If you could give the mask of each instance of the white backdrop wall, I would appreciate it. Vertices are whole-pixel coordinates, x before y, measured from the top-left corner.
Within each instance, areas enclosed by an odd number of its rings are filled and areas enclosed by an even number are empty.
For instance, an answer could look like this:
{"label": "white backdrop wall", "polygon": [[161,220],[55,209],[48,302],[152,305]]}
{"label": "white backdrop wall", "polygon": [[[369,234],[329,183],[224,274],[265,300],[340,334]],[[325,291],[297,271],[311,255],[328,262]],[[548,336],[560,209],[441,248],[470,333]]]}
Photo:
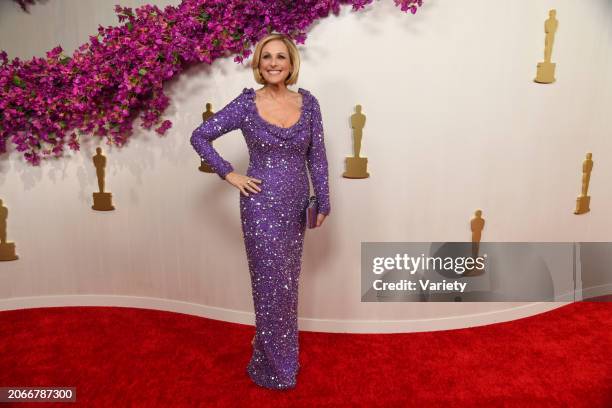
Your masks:
{"label": "white backdrop wall", "polygon": [[[530,1],[476,0],[468,2],[428,0],[415,16],[403,14],[391,1],[378,1],[358,14],[345,7],[340,14],[315,23],[305,45],[301,45],[302,65],[298,86],[310,90],[321,103],[329,162],[332,211],[323,228],[307,232],[302,268],[299,308],[301,330],[358,331],[406,331],[460,327],[516,318],[556,307],[561,303],[360,303],[360,243],[368,241],[469,241],[469,219],[478,207],[487,221],[482,241],[610,241],[612,228],[611,152],[612,104],[612,3],[606,0],[574,1]],[[199,161],[188,140],[207,101],[217,111],[246,87],[258,87],[246,62],[241,65],[229,59],[195,67],[165,86],[173,101],[163,117],[174,122],[166,137],[140,128],[137,121],[131,143],[120,149],[102,145],[108,158],[107,189],[112,192],[117,211],[105,213],[91,211],[91,194],[98,189],[92,159],[98,141],[83,141],[81,151],[33,169],[12,149],[0,158],[0,197],[10,209],[8,239],[16,243],[20,261],[0,263],[0,310],[51,305],[123,305],[173,310],[243,323],[254,322],[250,282],[239,217],[239,192],[217,176],[198,172]],[[10,1],[0,2],[0,49],[23,59],[40,56],[60,43],[68,54],[94,34],[98,25],[116,25],[112,3],[89,0],[50,0],[32,7],[28,15]],[[369,180],[343,180],[344,158],[353,154],[349,118],[358,103],[367,117],[361,153],[369,158]],[[550,8],[556,8],[559,24],[553,54],[558,82],[552,85],[534,84],[536,64],[543,59],[544,23]],[[246,145],[239,130],[217,140],[214,147],[243,174],[249,164]],[[589,150],[596,164],[591,179],[592,212],[578,217],[572,213],[580,187],[582,161]],[[120,2],[129,7],[153,2],[161,7],[180,1],[129,1]]]}

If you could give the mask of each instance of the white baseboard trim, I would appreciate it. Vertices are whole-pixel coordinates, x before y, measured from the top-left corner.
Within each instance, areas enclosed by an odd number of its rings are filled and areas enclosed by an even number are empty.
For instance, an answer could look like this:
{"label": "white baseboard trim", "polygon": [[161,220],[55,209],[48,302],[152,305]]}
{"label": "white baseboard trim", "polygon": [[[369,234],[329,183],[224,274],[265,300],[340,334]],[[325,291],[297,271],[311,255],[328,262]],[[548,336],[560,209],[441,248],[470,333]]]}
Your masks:
{"label": "white baseboard trim", "polygon": [[[447,330],[487,325],[502,322],[515,320],[543,313],[571,303],[572,302],[534,302],[495,311],[464,315],[424,319],[390,320],[352,320],[299,318],[298,326],[301,331],[308,331],[338,333],[402,333]],[[105,306],[139,308],[181,313],[234,323],[254,325],[254,313],[234,310],[168,299],[132,296],[102,295],[62,295],[60,296],[44,296],[0,299],[0,311],[49,307],[90,306]]]}
{"label": "white baseboard trim", "polygon": [[592,287],[583,288],[581,292],[581,299],[585,299],[603,296],[612,295],[612,284],[606,284],[602,285]]}

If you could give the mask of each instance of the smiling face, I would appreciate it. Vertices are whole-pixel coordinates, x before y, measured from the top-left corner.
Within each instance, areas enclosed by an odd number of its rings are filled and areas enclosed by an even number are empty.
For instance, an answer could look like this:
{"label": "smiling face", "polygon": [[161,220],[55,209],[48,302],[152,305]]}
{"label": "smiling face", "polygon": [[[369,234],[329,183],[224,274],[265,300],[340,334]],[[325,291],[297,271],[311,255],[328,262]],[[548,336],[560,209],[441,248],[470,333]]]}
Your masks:
{"label": "smiling face", "polygon": [[261,75],[268,84],[275,84],[284,83],[289,76],[293,68],[291,63],[287,47],[282,40],[271,40],[263,46],[259,63],[259,70]]}

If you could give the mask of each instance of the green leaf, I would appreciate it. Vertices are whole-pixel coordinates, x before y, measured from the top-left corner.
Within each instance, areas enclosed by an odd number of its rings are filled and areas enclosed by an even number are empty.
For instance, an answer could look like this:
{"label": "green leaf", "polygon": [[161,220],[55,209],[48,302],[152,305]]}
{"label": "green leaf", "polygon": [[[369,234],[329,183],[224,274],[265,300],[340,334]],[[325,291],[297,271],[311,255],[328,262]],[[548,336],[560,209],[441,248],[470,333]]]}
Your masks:
{"label": "green leaf", "polygon": [[147,71],[148,73],[147,69],[143,68],[142,68],[140,69],[139,69],[138,73],[142,76],[146,75]]}
{"label": "green leaf", "polygon": [[18,75],[14,75],[13,78],[13,84],[19,87],[24,88],[25,88],[25,84],[22,80]]}

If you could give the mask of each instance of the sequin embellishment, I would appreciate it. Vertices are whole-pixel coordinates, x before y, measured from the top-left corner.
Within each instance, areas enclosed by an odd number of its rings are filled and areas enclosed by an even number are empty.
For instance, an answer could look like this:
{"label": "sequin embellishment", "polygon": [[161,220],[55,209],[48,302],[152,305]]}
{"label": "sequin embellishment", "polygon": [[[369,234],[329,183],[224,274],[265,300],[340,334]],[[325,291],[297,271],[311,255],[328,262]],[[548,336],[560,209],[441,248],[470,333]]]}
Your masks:
{"label": "sequin embellishment", "polygon": [[319,213],[330,214],[328,169],[321,112],[317,99],[307,90],[298,88],[303,98],[300,118],[292,127],[282,128],[266,121],[257,113],[254,88],[244,88],[241,94],[193,131],[190,141],[196,151],[222,179],[235,168],[221,157],[211,144],[213,140],[233,130],[240,129],[246,141],[250,159],[246,175],[263,180],[258,185],[263,191],[245,196],[239,192],[241,222],[250,275],[255,313],[256,334],[252,357],[246,369],[247,373],[256,384],[269,389],[286,389],[295,387],[297,374],[300,367],[297,317],[298,289],[305,229],[305,210],[308,203],[309,191],[308,172],[310,174],[315,194],[319,203]]}

